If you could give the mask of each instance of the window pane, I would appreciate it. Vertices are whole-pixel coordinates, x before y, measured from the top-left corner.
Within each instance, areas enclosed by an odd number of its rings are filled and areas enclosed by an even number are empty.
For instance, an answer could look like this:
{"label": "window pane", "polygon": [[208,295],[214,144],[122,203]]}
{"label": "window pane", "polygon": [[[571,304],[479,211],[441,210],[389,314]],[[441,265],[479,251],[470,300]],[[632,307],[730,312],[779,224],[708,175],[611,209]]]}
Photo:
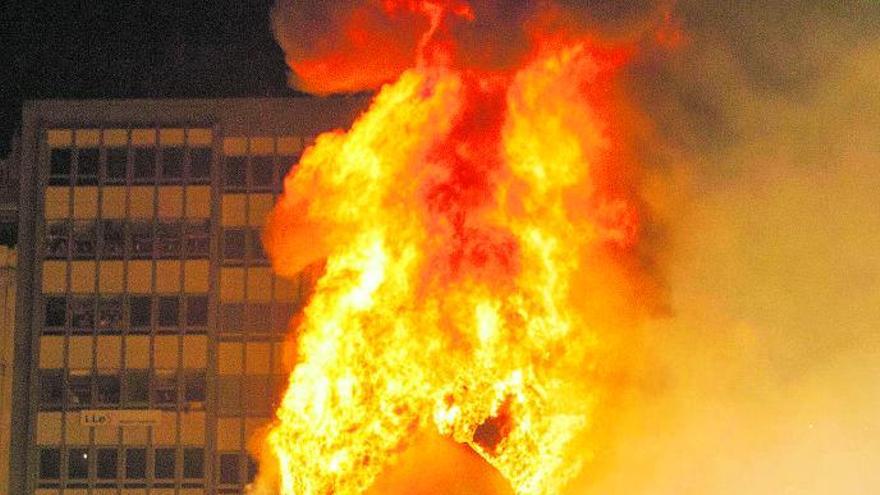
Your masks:
{"label": "window pane", "polygon": [[39,380],[40,392],[41,409],[51,409],[59,407],[63,398],[63,374],[61,370],[40,370]]}
{"label": "window pane", "polygon": [[268,376],[262,375],[245,376],[245,389],[243,392],[243,399],[247,405],[245,414],[252,416],[263,416],[269,414],[272,401],[271,389]]}
{"label": "window pane", "polygon": [[252,178],[252,184],[254,188],[264,190],[272,188],[273,184],[274,164],[271,157],[253,157],[251,162]]}
{"label": "window pane", "polygon": [[50,297],[46,299],[46,303],[45,326],[50,327],[61,327],[65,326],[66,322],[67,305],[65,297]]}
{"label": "window pane", "polygon": [[247,332],[254,333],[267,333],[271,331],[272,327],[272,308],[270,304],[252,304],[247,307],[245,326]]}
{"label": "window pane", "polygon": [[221,307],[222,331],[235,333],[240,332],[243,328],[243,305],[239,304],[222,304]]}
{"label": "window pane", "polygon": [[102,258],[120,258],[124,255],[125,243],[125,234],[124,223],[119,221],[104,221],[102,224]]}
{"label": "window pane", "polygon": [[220,483],[227,484],[235,484],[239,483],[240,474],[239,459],[239,454],[221,454],[219,458],[219,475]]}
{"label": "window pane", "polygon": [[89,407],[92,403],[92,376],[87,372],[82,373],[70,373],[68,377],[68,405],[72,408]]}
{"label": "window pane", "polygon": [[157,256],[164,258],[176,258],[180,256],[181,246],[181,232],[180,225],[176,223],[169,223],[163,222],[158,224],[156,232],[157,241],[156,239]]}
{"label": "window pane", "polygon": [[69,223],[62,221],[60,222],[49,222],[47,226],[46,243],[46,258],[53,259],[62,259],[67,258],[70,235],[68,228]]}
{"label": "window pane", "polygon": [[218,414],[222,416],[233,416],[239,414],[240,406],[241,391],[240,380],[238,376],[220,376],[218,379]]}
{"label": "window pane", "polygon": [[247,483],[251,483],[255,480],[258,470],[258,465],[255,459],[249,456],[247,458]]}
{"label": "window pane", "polygon": [[126,402],[142,404],[148,402],[149,386],[149,374],[147,370],[128,370],[125,372],[126,380]]}
{"label": "window pane", "polygon": [[189,222],[185,227],[186,249],[187,251],[186,256],[189,258],[196,258],[207,257],[210,246],[209,234],[210,236],[210,227],[207,221],[201,222]]}
{"label": "window pane", "polygon": [[73,257],[76,259],[94,259],[96,252],[96,231],[94,222],[78,222],[74,224],[73,235]]}
{"label": "window pane", "polygon": [[77,185],[93,185],[97,183],[97,178],[99,162],[99,150],[96,148],[84,148],[78,150],[77,175]]}
{"label": "window pane", "polygon": [[157,373],[153,378],[152,388],[153,396],[153,405],[156,407],[172,407],[176,405],[177,401],[177,378],[175,374],[171,373]]}
{"label": "window pane", "polygon": [[130,311],[130,326],[134,328],[141,327],[149,327],[151,324],[152,300],[149,296],[136,296],[129,299]]}
{"label": "window pane", "polygon": [[124,183],[126,178],[127,156],[127,150],[124,148],[111,148],[106,150],[106,181],[112,183]]}
{"label": "window pane", "polygon": [[39,469],[39,477],[42,479],[60,479],[60,451],[56,448],[49,448],[40,450]]}
{"label": "window pane", "polygon": [[68,454],[68,479],[84,479],[88,477],[89,458],[87,449],[69,449]]}
{"label": "window pane", "polygon": [[207,296],[187,296],[187,326],[202,326],[207,325],[208,313],[208,300]]}
{"label": "window pane", "polygon": [[117,477],[118,457],[118,453],[116,449],[111,449],[97,449],[97,478],[102,479],[114,479]]}
{"label": "window pane", "polygon": [[182,176],[183,170],[183,150],[180,148],[166,148],[162,150],[161,158],[162,162],[161,177],[166,180],[173,181],[179,180]]}
{"label": "window pane", "polygon": [[151,182],[155,175],[155,150],[152,148],[138,148],[134,150],[133,179],[138,182]]}
{"label": "window pane", "polygon": [[95,302],[93,298],[74,298],[71,305],[72,327],[81,331],[88,331],[95,327]]}
{"label": "window pane", "polygon": [[153,233],[152,225],[148,223],[138,222],[130,225],[129,231],[131,238],[132,257],[140,259],[151,258],[153,250]]}
{"label": "window pane", "polygon": [[60,179],[66,179],[71,173],[71,158],[72,154],[70,149],[52,149],[50,157],[50,175],[55,176]]}
{"label": "window pane", "polygon": [[179,325],[179,299],[175,296],[171,297],[159,297],[159,327],[173,327]]}
{"label": "window pane", "polygon": [[252,262],[266,262],[268,259],[263,247],[260,229],[253,229],[250,231],[249,240],[250,246],[249,251],[249,255]]}
{"label": "window pane", "polygon": [[100,300],[98,313],[97,326],[100,330],[107,332],[114,332],[119,330],[122,324],[122,303],[121,299],[113,297],[105,297]]}
{"label": "window pane", "polygon": [[99,375],[97,378],[97,387],[98,403],[102,405],[118,405],[120,400],[120,381],[118,375]]}
{"label": "window pane", "polygon": [[210,178],[211,162],[211,148],[194,148],[190,150],[190,177],[195,180],[206,180]]}
{"label": "window pane", "polygon": [[142,448],[126,449],[126,458],[125,463],[126,477],[130,479],[144,479],[146,476],[146,449]]}
{"label": "window pane", "polygon": [[188,402],[204,402],[206,395],[206,384],[205,373],[202,371],[192,371],[187,373],[185,380],[185,400]]}
{"label": "window pane", "polygon": [[184,457],[183,474],[184,478],[199,478],[203,477],[203,473],[204,453],[202,449],[188,448],[184,450]]}
{"label": "window pane", "polygon": [[175,454],[175,450],[170,448],[161,448],[155,450],[155,459],[154,476],[158,479],[169,479],[175,477],[175,467],[176,463]]}
{"label": "window pane", "polygon": [[224,183],[227,189],[242,189],[246,187],[245,161],[245,157],[227,157],[225,163],[225,178]]}
{"label": "window pane", "polygon": [[224,258],[228,260],[240,260],[244,258],[245,250],[245,230],[233,229],[235,230],[224,230]]}

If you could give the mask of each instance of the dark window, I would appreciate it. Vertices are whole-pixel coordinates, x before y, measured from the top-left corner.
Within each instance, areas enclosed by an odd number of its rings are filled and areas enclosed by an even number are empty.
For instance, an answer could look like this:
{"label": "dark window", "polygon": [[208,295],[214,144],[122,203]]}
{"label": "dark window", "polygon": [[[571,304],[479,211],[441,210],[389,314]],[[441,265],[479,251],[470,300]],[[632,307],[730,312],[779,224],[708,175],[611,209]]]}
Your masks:
{"label": "dark window", "polygon": [[63,392],[64,388],[63,381],[63,372],[60,370],[40,370],[39,378],[40,394],[40,398],[42,409],[52,409],[60,407],[63,397]]}
{"label": "dark window", "polygon": [[154,477],[158,479],[169,479],[175,477],[175,469],[176,461],[175,450],[171,448],[160,448],[155,450],[155,454]]}
{"label": "dark window", "polygon": [[89,407],[92,403],[92,375],[87,372],[78,373],[70,373],[68,377],[68,403],[69,407],[74,408]]}
{"label": "dark window", "polygon": [[126,450],[125,465],[126,477],[129,479],[142,479],[146,478],[146,448],[130,448]]}
{"label": "dark window", "polygon": [[68,450],[68,479],[84,479],[88,477],[89,463],[88,449],[78,448]]}
{"label": "dark window", "polygon": [[130,324],[131,328],[148,327],[151,325],[152,299],[148,296],[134,296],[129,299]]}
{"label": "dark window", "polygon": [[76,259],[94,259],[96,254],[96,231],[94,222],[78,222],[74,224],[73,233],[73,257]]}
{"label": "dark window", "polygon": [[133,176],[134,181],[139,182],[151,182],[155,176],[155,150],[152,148],[136,148],[134,151]]}
{"label": "dark window", "polygon": [[251,483],[255,480],[258,470],[258,463],[252,457],[248,456],[247,459],[247,483]]}
{"label": "dark window", "polygon": [[45,326],[50,327],[61,327],[65,326],[66,322],[67,307],[66,298],[62,297],[46,297],[46,303]]}
{"label": "dark window", "polygon": [[179,148],[166,148],[162,150],[161,158],[162,162],[161,177],[167,181],[177,181],[182,177],[183,171],[183,149]]}
{"label": "dark window", "polygon": [[263,190],[271,189],[273,185],[274,163],[270,157],[253,157],[251,161],[252,183],[253,188]]}
{"label": "dark window", "polygon": [[251,229],[249,237],[249,255],[252,262],[266,262],[268,259],[263,247],[260,229]]}
{"label": "dark window", "polygon": [[127,149],[123,148],[111,148],[106,150],[106,179],[108,183],[124,183],[127,175]]}
{"label": "dark window", "polygon": [[159,297],[159,311],[158,322],[160,327],[176,327],[179,323],[179,311],[180,303],[178,297],[174,296],[170,297]]}
{"label": "dark window", "polygon": [[149,374],[147,370],[126,370],[125,374],[126,396],[126,402],[130,404],[133,403],[147,403],[149,395]]}
{"label": "dark window", "polygon": [[204,371],[188,371],[185,377],[185,400],[188,402],[204,402],[206,398],[206,381]]}
{"label": "dark window", "polygon": [[98,375],[96,381],[98,403],[104,405],[118,405],[120,400],[120,380],[118,375]]}
{"label": "dark window", "polygon": [[102,258],[120,258],[124,255],[125,245],[125,227],[123,222],[117,221],[104,221],[102,224]]}
{"label": "dark window", "polygon": [[50,156],[50,184],[68,184],[71,171],[71,158],[72,154],[70,149],[63,148],[65,149],[52,149]]}
{"label": "dark window", "polygon": [[267,375],[247,375],[244,379],[244,385],[243,398],[244,402],[247,406],[245,414],[253,416],[263,416],[269,414],[272,401],[271,387]]}
{"label": "dark window", "polygon": [[195,181],[199,181],[208,180],[210,177],[212,150],[209,148],[192,148],[190,151],[190,177]]}
{"label": "dark window", "polygon": [[222,304],[221,307],[222,331],[229,333],[231,332],[238,333],[243,329],[243,305],[239,304]]}
{"label": "dark window", "polygon": [[221,454],[219,457],[219,479],[221,484],[238,484],[240,477],[239,455],[237,453],[233,454]]}
{"label": "dark window", "polygon": [[118,465],[118,452],[116,449],[102,448],[97,450],[97,457],[96,461],[97,467],[97,479],[114,479],[117,477]]}
{"label": "dark window", "polygon": [[289,323],[293,316],[293,305],[286,303],[275,303],[272,308],[272,317],[273,315],[272,327],[273,331],[280,332],[286,331]]}
{"label": "dark window", "polygon": [[39,465],[39,477],[42,479],[60,479],[60,464],[61,458],[59,449],[55,448],[48,448],[40,450]]}
{"label": "dark window", "polygon": [[99,302],[99,306],[97,324],[98,329],[105,333],[118,333],[122,324],[123,316],[122,303],[121,299],[114,297],[104,297]]}
{"label": "dark window", "polygon": [[238,229],[224,230],[224,244],[223,248],[224,258],[227,260],[243,260],[245,253],[245,231]]}
{"label": "dark window", "polygon": [[227,157],[225,161],[225,178],[224,183],[227,189],[243,189],[246,185],[246,162],[244,157]]}
{"label": "dark window", "polygon": [[153,229],[150,223],[138,222],[130,225],[129,231],[131,236],[131,243],[132,257],[140,259],[151,258],[153,250]]}
{"label": "dark window", "polygon": [[95,327],[95,302],[93,298],[76,298],[72,300],[71,309],[71,323],[73,328],[80,331],[88,331]]}
{"label": "dark window", "polygon": [[176,223],[171,223],[163,222],[158,224],[156,232],[156,238],[157,256],[164,258],[176,258],[180,256],[181,246],[181,234],[180,225]]}
{"label": "dark window", "polygon": [[271,331],[272,327],[272,309],[270,304],[252,304],[247,307],[245,315],[245,330],[251,333],[266,333]]}
{"label": "dark window", "polygon": [[186,448],[183,453],[183,477],[189,479],[196,478],[200,478],[204,476],[204,453],[202,449],[192,448]]}
{"label": "dark window", "polygon": [[239,376],[220,376],[218,379],[218,414],[222,416],[233,416],[239,414],[241,395],[241,388]]}
{"label": "dark window", "polygon": [[276,166],[278,169],[279,176],[279,180],[283,185],[283,180],[293,167],[297,164],[299,160],[299,156],[279,156],[276,160]]}
{"label": "dark window", "polygon": [[152,388],[153,396],[153,405],[157,407],[172,407],[176,405],[177,399],[177,378],[175,374],[171,373],[157,373],[153,378]]}
{"label": "dark window", "polygon": [[99,164],[99,149],[95,148],[84,148],[78,150],[77,173],[77,185],[93,185],[97,184],[97,179]]}
{"label": "dark window", "polygon": [[207,325],[208,313],[208,300],[207,296],[187,296],[186,302],[187,320],[187,325],[191,327],[194,326],[203,326]]}
{"label": "dark window", "polygon": [[62,221],[60,222],[49,222],[47,226],[46,245],[46,258],[53,259],[65,259],[68,254],[68,250],[70,235],[68,228],[70,223]]}
{"label": "dark window", "polygon": [[200,258],[208,256],[210,247],[210,229],[208,221],[201,221],[199,222],[188,222],[185,227],[186,251],[187,258]]}

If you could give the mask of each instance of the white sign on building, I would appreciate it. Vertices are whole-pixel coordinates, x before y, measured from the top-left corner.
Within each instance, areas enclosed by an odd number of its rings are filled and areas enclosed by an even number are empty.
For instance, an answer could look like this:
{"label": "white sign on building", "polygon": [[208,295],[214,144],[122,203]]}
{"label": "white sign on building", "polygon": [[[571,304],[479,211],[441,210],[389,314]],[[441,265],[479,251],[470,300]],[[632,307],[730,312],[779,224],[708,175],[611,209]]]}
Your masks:
{"label": "white sign on building", "polygon": [[157,410],[122,410],[113,409],[109,410],[82,410],[80,416],[82,425],[90,427],[109,426],[153,426],[158,424],[161,420],[161,411]]}

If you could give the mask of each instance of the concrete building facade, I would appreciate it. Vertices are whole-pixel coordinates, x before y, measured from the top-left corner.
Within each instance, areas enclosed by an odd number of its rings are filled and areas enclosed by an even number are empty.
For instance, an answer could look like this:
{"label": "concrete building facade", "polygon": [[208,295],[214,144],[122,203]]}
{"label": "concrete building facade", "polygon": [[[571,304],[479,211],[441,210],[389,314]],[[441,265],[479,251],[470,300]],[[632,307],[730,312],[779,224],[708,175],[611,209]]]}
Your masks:
{"label": "concrete building facade", "polygon": [[290,318],[300,310],[308,290],[306,279],[286,280],[273,276],[260,244],[261,227],[281,188],[281,179],[311,139],[322,131],[347,126],[366,102],[361,97],[188,100],[47,101],[25,103],[17,160],[21,175],[17,294],[8,493],[50,495],[240,494],[256,468],[246,449],[250,435],[270,422],[275,402],[287,383],[282,349]]}

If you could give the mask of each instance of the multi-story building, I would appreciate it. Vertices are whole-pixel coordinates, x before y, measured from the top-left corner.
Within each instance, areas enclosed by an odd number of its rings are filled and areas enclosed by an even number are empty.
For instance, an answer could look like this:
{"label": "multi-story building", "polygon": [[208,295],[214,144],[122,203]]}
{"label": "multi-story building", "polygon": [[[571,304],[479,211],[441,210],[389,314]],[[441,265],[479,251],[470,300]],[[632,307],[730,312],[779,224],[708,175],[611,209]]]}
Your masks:
{"label": "multi-story building", "polygon": [[260,229],[279,191],[282,178],[312,137],[325,130],[347,125],[366,102],[359,97],[320,98],[279,99],[42,101],[25,103],[17,160],[21,173],[17,300],[9,493],[60,495],[239,494],[256,469],[246,447],[251,434],[269,423],[275,400],[286,385],[284,341],[290,317],[300,309],[308,290],[306,281],[274,278],[260,244]]}

